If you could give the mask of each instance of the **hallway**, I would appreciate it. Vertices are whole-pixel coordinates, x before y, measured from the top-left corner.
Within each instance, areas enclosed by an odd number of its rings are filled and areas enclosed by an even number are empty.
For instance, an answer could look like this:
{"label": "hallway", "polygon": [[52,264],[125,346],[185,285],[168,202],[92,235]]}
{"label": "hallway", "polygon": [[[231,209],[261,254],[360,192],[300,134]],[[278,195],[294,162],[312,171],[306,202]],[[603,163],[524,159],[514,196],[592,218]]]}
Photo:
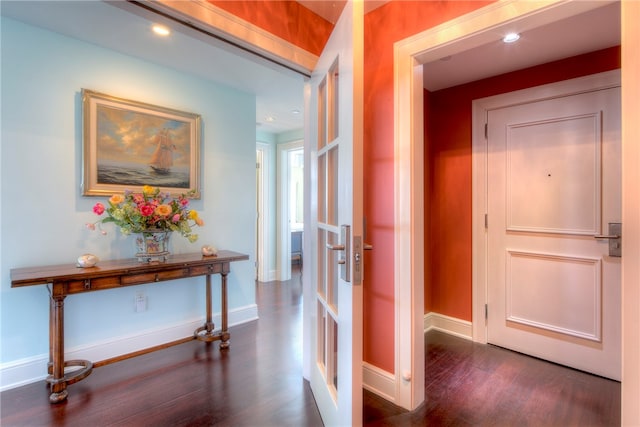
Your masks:
{"label": "hallway", "polygon": [[[256,291],[260,320],[231,328],[231,346],[228,352],[219,352],[217,343],[209,344],[192,341],[95,369],[88,378],[69,387],[69,401],[56,405],[48,404],[48,388],[42,381],[0,393],[2,426],[172,426],[322,426],[321,420],[307,382],[302,379],[301,329],[302,313],[302,291],[299,268],[295,267],[292,281],[259,283]],[[364,422],[370,426],[471,426],[620,426],[620,383],[558,366],[496,347],[478,344],[433,330],[426,334],[426,402],[414,412],[407,412],[368,392],[364,396]]]}

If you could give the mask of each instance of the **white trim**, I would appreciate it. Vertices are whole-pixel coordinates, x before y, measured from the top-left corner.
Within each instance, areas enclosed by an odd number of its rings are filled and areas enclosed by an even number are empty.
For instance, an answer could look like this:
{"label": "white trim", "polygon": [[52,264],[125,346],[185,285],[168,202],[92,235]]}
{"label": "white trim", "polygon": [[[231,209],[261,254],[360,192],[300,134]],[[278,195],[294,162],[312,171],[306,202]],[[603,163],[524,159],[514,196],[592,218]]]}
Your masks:
{"label": "white trim", "polygon": [[[202,325],[205,319],[203,317],[183,322],[113,338],[71,348],[65,351],[65,360],[79,359],[95,361],[101,361],[182,339],[193,335],[194,330]],[[0,364],[0,391],[6,390],[42,380],[46,378],[46,368],[49,358],[48,354],[41,355]],[[258,312],[256,303],[229,312],[229,323],[230,327],[253,321],[258,319]],[[220,325],[221,319],[220,314],[216,313],[213,317],[213,322]],[[233,337],[233,330],[230,331]]]}
{"label": "white trim", "polygon": [[258,242],[260,242],[257,253],[258,267],[258,281],[269,281],[271,274],[270,268],[272,261],[272,254],[269,248],[273,238],[270,233],[271,215],[271,210],[269,207],[271,203],[270,184],[269,179],[271,166],[269,162],[273,148],[271,144],[256,142],[256,149],[262,152],[262,161],[259,173],[260,177],[261,185],[257,190],[258,192],[263,191],[259,200],[260,206],[258,222]]}
{"label": "white trim", "polygon": [[[417,155],[422,151],[423,115],[422,64],[487,43],[503,27],[517,21],[521,30],[539,26],[604,5],[604,2],[592,2],[553,0],[535,2],[511,0],[501,0],[398,42],[394,46],[394,136],[395,158],[394,166],[395,188],[395,226],[394,283],[396,307],[395,318],[395,373],[397,388],[397,405],[413,410],[424,401],[424,388],[422,380],[410,382],[402,380],[400,372],[410,372],[414,378],[423,378],[424,368],[424,341],[421,324],[423,320],[423,258],[419,257],[425,249],[418,243],[423,239],[422,224],[424,212],[422,182],[416,182],[416,178],[422,175],[422,156]],[[473,278],[482,273],[474,270]],[[473,320],[479,315],[473,312]]]}
{"label": "white trim", "polygon": [[393,373],[390,373],[366,362],[363,362],[363,388],[393,403],[395,402],[395,377]]}
{"label": "white trim", "polygon": [[640,38],[640,28],[637,24],[640,19],[640,2],[630,1],[623,1],[621,5],[622,49],[622,174],[623,201],[622,224],[624,238],[622,244],[623,257],[622,266],[622,386],[622,414],[621,425],[625,426],[640,425],[640,347],[639,343],[640,331],[640,262],[640,193],[637,186],[640,181],[640,122],[640,79],[640,59],[637,48]]}
{"label": "white trim", "polygon": [[255,51],[266,57],[274,59],[306,75],[310,75],[318,60],[318,56],[295,45],[204,0],[179,1],[171,0],[143,0],[144,4],[149,7],[179,18],[193,26],[199,28],[244,47],[251,51]]}
{"label": "white trim", "polygon": [[472,322],[432,312],[431,312],[424,315],[424,331],[425,333],[433,329],[452,335],[463,338],[468,340],[472,340]]}
{"label": "white trim", "polygon": [[[408,51],[400,44],[395,44],[394,49],[395,58],[394,65],[395,108],[394,169],[394,220],[395,224],[394,259],[394,295],[396,303],[395,320],[395,353],[396,401],[398,405],[410,410],[415,409],[424,399],[424,388],[422,379],[425,375],[424,368],[424,346],[417,343],[423,342],[423,330],[420,326],[424,312],[424,225],[423,132],[418,132],[414,129],[423,129],[423,114],[410,115],[412,111],[423,111],[422,67],[415,67],[415,61]],[[414,381],[403,379],[408,377],[420,380]]]}
{"label": "white trim", "polygon": [[582,93],[595,90],[620,86],[620,69],[606,72],[511,92],[475,100],[472,103],[472,186],[473,190],[472,203],[472,232],[473,250],[472,273],[473,335],[474,341],[487,343],[487,327],[484,314],[484,306],[487,302],[487,281],[488,263],[487,234],[484,221],[484,215],[487,211],[487,151],[484,127],[488,111],[495,109],[520,104],[525,99],[529,102]]}
{"label": "white trim", "polygon": [[276,247],[277,251],[276,260],[277,280],[284,281],[291,279],[291,230],[289,220],[289,161],[288,157],[289,151],[304,148],[304,140],[298,140],[285,143],[277,144],[277,173],[276,184],[277,202],[276,217],[277,223],[276,227],[277,241]]}

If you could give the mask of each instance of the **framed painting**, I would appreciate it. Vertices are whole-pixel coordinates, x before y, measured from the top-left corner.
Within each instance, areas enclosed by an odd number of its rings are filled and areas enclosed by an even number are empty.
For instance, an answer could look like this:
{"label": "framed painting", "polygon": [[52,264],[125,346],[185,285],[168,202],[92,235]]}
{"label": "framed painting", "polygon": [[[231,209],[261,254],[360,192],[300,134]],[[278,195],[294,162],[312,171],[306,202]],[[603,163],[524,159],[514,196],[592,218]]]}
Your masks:
{"label": "framed painting", "polygon": [[108,196],[118,193],[123,193],[126,189],[137,190],[145,185],[157,187],[172,194],[182,194],[194,189],[194,198],[200,198],[200,148],[201,120],[199,115],[120,98],[82,89],[83,117],[83,196]]}

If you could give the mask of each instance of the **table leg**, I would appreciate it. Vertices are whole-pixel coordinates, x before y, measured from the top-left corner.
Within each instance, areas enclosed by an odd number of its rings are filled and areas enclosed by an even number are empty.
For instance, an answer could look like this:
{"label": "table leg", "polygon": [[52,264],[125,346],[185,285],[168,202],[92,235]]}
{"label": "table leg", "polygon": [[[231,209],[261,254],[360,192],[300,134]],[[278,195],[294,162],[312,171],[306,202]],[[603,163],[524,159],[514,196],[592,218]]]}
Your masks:
{"label": "table leg", "polygon": [[227,294],[227,272],[223,271],[221,274],[221,314],[222,318],[221,333],[221,338],[220,349],[227,349],[230,345],[229,341],[230,335],[228,331],[228,317]]}
{"label": "table leg", "polygon": [[211,277],[210,273],[206,275],[206,320],[205,324],[194,331],[194,337],[201,341],[210,342],[220,340],[220,349],[227,349],[229,346],[229,341],[230,335],[228,331],[228,313],[227,290],[227,286],[228,264],[223,266],[220,272],[221,276],[221,310],[222,324],[220,332],[214,334],[214,324],[212,320],[212,302]]}
{"label": "table leg", "polygon": [[211,279],[211,275],[207,273],[206,278],[206,321],[204,325],[196,329],[194,333],[195,338],[199,340],[207,342],[211,342],[220,339],[219,335],[214,334],[214,330],[215,326],[212,319],[212,300]]}
{"label": "table leg", "polygon": [[[48,376],[46,380],[49,383],[51,392],[49,398],[50,403],[56,403],[63,402],[68,397],[67,386],[85,378],[92,372],[93,364],[87,360],[64,360],[64,301],[66,296],[63,291],[59,286],[53,285],[53,290],[50,289],[50,316],[49,339],[49,361],[47,366]],[[65,372],[65,367],[80,367],[67,374]]]}
{"label": "table leg", "polygon": [[212,319],[212,300],[211,279],[211,275],[206,275],[206,321],[205,326],[207,334],[211,334],[214,330],[215,326]]}
{"label": "table leg", "polygon": [[50,365],[49,369],[51,376],[47,380],[50,384],[51,393],[49,399],[51,403],[56,403],[64,401],[68,395],[66,388],[67,385],[64,374],[64,303],[65,295],[52,295],[50,309]]}

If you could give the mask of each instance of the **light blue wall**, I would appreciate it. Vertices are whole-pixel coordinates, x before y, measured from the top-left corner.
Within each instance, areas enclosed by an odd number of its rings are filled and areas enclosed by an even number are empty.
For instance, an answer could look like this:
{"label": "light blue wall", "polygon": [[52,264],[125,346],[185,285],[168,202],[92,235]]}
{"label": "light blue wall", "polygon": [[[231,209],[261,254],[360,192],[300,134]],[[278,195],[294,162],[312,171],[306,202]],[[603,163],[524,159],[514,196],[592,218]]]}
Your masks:
{"label": "light blue wall", "polygon": [[[255,100],[254,96],[192,76],[2,17],[1,26],[1,113],[0,284],[0,364],[48,353],[48,295],[45,286],[10,288],[10,268],[75,262],[80,253],[94,253],[104,260],[134,256],[133,238],[121,235],[107,224],[108,236],[86,230],[84,223],[95,220],[91,207],[102,198],[81,196],[82,150],[81,89],[85,88],[115,96],[200,114],[204,125],[201,152],[202,176],[202,199],[191,203],[207,224],[197,230],[201,238],[192,245],[179,235],[172,238],[173,253],[197,252],[204,243],[248,254],[251,260],[233,264],[229,280],[230,311],[255,304],[254,280],[255,198]],[[204,316],[204,286],[202,277],[79,295],[67,297],[65,306],[66,348],[84,346]],[[148,311],[134,313],[134,297],[137,291],[144,291],[148,297]],[[220,279],[214,278],[214,312],[220,310],[217,294]]]}
{"label": "light blue wall", "polygon": [[277,135],[276,138],[278,144],[291,142],[296,141],[302,141],[304,138],[304,129],[299,129],[285,132],[283,132]]}

